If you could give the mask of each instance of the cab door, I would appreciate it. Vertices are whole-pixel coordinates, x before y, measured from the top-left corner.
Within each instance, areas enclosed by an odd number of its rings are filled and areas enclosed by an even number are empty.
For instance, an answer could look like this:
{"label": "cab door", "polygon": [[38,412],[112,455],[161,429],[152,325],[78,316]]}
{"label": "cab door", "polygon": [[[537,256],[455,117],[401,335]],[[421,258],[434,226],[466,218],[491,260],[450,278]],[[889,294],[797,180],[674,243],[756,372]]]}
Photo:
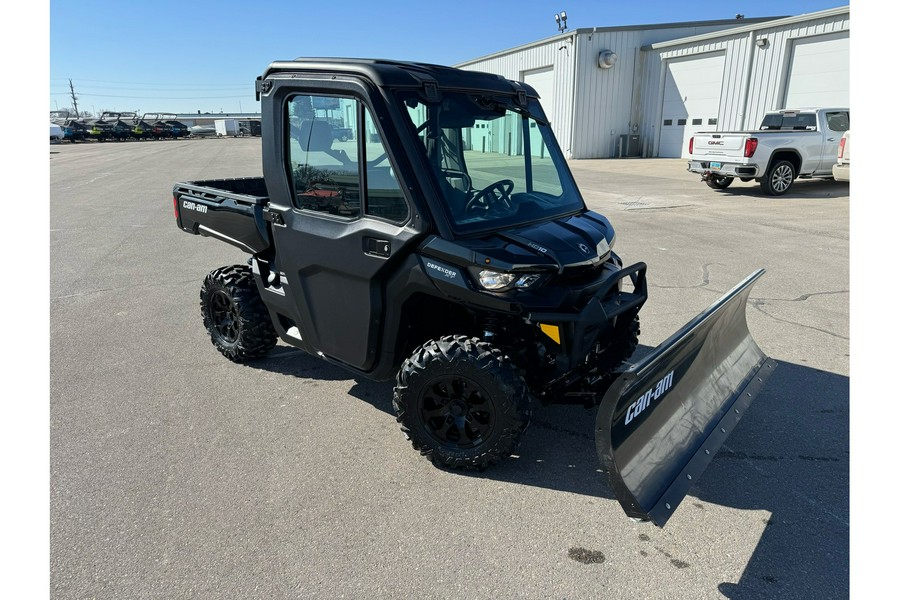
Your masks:
{"label": "cab door", "polygon": [[840,140],[844,132],[848,130],[850,125],[849,111],[843,110],[829,111],[824,112],[823,143],[821,160],[818,168],[818,172],[827,174],[831,174],[833,166],[836,164]]}
{"label": "cab door", "polygon": [[285,185],[270,186],[270,216],[276,252],[274,261],[289,312],[290,323],[281,322],[282,329],[303,340],[299,346],[361,371],[370,371],[377,363],[384,310],[384,281],[412,247],[421,230],[401,176],[396,153],[390,154],[384,133],[359,83],[331,81],[321,86],[299,87],[293,83],[290,89],[274,96],[283,111],[283,123],[262,134],[280,136],[279,143],[263,142],[269,154],[263,158],[267,182],[278,179]]}

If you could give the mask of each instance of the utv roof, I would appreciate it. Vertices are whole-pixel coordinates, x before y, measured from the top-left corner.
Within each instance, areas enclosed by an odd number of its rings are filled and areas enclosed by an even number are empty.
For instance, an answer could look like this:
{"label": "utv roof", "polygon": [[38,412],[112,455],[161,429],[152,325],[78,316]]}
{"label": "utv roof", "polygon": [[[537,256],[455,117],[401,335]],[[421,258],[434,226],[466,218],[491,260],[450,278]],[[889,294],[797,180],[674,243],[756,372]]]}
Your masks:
{"label": "utv roof", "polygon": [[485,91],[514,95],[524,91],[528,96],[539,97],[534,89],[527,84],[509,80],[499,75],[484,72],[463,70],[441,65],[384,59],[338,58],[301,58],[290,61],[277,61],[272,63],[263,74],[262,79],[281,73],[336,73],[359,76],[371,80],[377,87],[398,88],[421,88],[428,84],[434,84],[437,88],[448,89]]}

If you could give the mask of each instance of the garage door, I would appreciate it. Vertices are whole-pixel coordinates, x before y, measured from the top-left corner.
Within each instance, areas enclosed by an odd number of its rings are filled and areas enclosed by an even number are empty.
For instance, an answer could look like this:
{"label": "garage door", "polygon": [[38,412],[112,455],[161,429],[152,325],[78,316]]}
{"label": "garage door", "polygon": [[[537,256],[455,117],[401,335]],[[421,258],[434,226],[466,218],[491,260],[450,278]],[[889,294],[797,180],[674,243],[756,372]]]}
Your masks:
{"label": "garage door", "polygon": [[662,119],[659,129],[660,135],[658,157],[687,157],[689,139],[696,131],[716,129],[726,55],[722,53],[667,61],[663,98]]}
{"label": "garage door", "polygon": [[849,31],[795,40],[793,44],[791,60],[783,108],[822,107],[849,107]]}
{"label": "garage door", "polygon": [[[525,83],[533,87],[539,95],[541,105],[552,126],[554,97],[553,93],[554,75],[554,71],[552,66],[522,73],[522,78]],[[547,152],[543,144],[543,139],[535,127],[531,133],[531,154],[537,156],[545,156]]]}

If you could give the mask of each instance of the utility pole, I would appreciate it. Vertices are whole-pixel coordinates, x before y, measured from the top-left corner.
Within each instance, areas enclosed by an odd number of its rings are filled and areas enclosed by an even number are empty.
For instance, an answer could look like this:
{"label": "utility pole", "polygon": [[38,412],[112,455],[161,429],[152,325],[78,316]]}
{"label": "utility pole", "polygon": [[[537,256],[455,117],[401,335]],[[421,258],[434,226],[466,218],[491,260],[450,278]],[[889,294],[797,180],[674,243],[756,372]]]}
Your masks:
{"label": "utility pole", "polygon": [[80,117],[77,104],[77,98],[74,91],[74,87],[71,79],[69,79],[70,90],[76,119]]}

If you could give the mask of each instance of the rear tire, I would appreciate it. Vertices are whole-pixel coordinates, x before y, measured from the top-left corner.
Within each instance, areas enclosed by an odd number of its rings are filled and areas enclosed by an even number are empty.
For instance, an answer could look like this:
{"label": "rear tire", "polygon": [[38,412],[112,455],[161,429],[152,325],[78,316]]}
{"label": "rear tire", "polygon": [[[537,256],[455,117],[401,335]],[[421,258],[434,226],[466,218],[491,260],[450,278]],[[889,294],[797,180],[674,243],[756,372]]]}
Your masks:
{"label": "rear tire", "polygon": [[247,266],[225,266],[208,274],[203,283],[200,296],[203,321],[213,344],[228,359],[238,363],[265,356],[277,343],[277,337],[268,312],[260,296],[251,271]]}
{"label": "rear tire", "polygon": [[707,185],[711,188],[719,190],[723,190],[730,186],[733,181],[734,177],[729,177],[713,175],[710,175],[706,180]]}
{"label": "rear tire", "polygon": [[458,335],[429,341],[414,351],[399,370],[392,400],[402,430],[415,449],[439,467],[476,471],[482,470],[511,455],[517,449],[531,417],[530,396],[526,385],[509,358],[490,344],[474,338]]}
{"label": "rear tire", "polygon": [[780,196],[788,192],[792,186],[796,177],[796,172],[792,163],[785,160],[774,162],[761,181],[761,185],[763,190],[767,195]]}

